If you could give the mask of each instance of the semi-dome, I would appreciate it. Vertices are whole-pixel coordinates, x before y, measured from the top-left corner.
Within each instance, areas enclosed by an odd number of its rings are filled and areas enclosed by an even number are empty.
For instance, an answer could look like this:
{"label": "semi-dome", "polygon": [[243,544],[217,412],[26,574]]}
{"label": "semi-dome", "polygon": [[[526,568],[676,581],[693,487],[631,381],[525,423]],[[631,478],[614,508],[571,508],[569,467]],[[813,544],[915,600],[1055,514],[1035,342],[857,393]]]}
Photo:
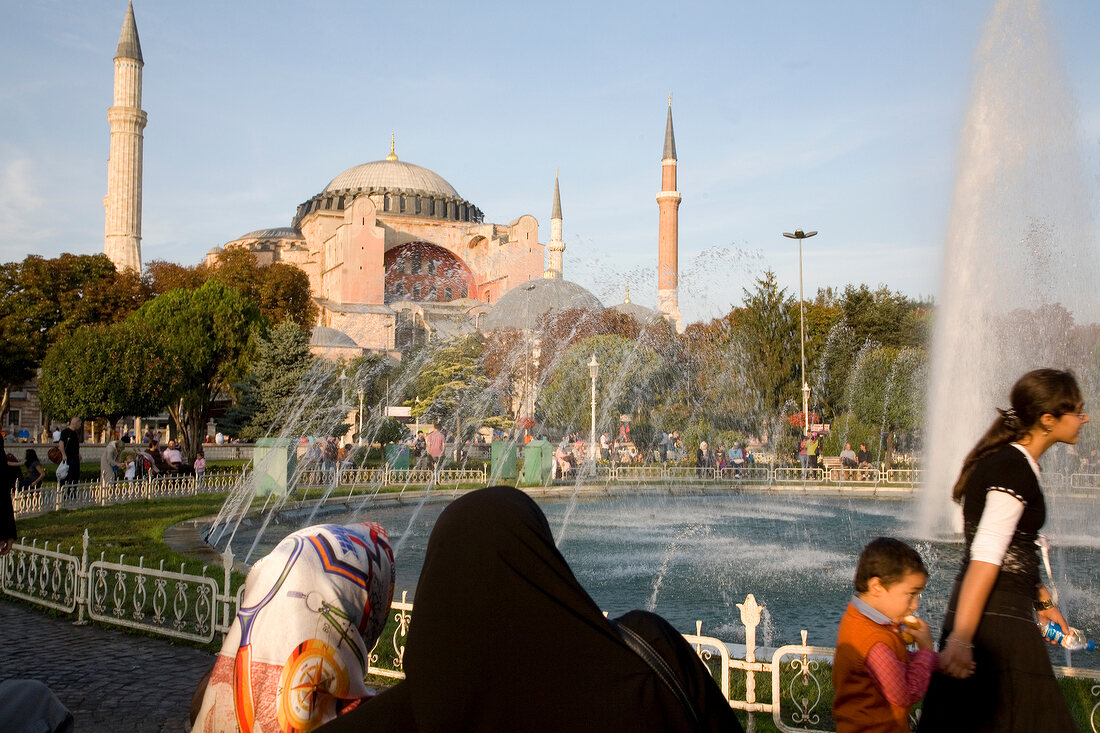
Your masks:
{"label": "semi-dome", "polygon": [[369,191],[404,190],[422,193],[432,196],[456,199],[461,198],[453,186],[435,172],[417,165],[394,159],[385,159],[358,165],[344,171],[331,180],[323,192],[356,191]]}
{"label": "semi-dome", "polygon": [[317,325],[312,328],[309,344],[311,347],[334,348],[357,348],[356,342],[349,336],[345,333],[339,330],[321,325]]}
{"label": "semi-dome", "polygon": [[485,320],[485,332],[501,328],[513,328],[519,330],[528,330],[534,328],[539,318],[545,314],[578,308],[600,311],[603,307],[599,300],[582,286],[560,278],[540,278],[520,285],[510,290],[501,297]]}

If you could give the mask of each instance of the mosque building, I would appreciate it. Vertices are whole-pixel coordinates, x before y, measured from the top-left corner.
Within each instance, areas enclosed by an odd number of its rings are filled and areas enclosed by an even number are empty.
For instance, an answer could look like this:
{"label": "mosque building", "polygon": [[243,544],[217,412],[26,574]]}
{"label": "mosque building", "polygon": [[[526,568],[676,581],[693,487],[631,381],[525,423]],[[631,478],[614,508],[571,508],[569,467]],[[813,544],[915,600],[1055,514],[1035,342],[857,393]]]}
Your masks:
{"label": "mosque building", "polygon": [[[334,358],[372,351],[397,354],[415,343],[504,327],[526,330],[544,313],[572,308],[602,309],[600,301],[586,289],[564,278],[561,196],[556,176],[548,243],[539,242],[539,222],[525,213],[505,224],[485,222],[483,212],[436,172],[399,159],[392,136],[388,157],[351,167],[335,176],[321,191],[298,206],[288,225],[258,229],[223,244],[252,251],[261,265],[282,262],[298,267],[307,275],[320,317],[310,342],[315,351]],[[142,140],[147,118],[140,106],[143,60],[131,1],[116,50],[114,104],[110,109],[111,136],[104,251],[118,268],[140,269]],[[677,212],[681,195],[676,189],[676,158],[670,97],[663,154],[658,245],[658,314],[683,329],[677,299]],[[646,321],[655,313],[629,302],[616,307]],[[215,261],[220,247],[207,254],[207,263]]]}

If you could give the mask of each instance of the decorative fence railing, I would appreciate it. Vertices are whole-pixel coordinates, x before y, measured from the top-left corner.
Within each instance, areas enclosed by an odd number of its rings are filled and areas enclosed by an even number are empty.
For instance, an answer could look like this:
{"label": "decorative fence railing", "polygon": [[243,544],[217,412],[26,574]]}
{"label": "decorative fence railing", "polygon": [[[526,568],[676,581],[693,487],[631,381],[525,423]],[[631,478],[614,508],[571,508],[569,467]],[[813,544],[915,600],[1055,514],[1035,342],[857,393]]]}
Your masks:
{"label": "decorative fence railing", "polygon": [[122,480],[113,482],[91,481],[70,483],[62,486],[57,484],[46,484],[34,489],[21,489],[11,492],[16,516],[24,516],[62,509],[76,509],[91,506],[102,506],[146,499],[173,498],[228,491],[242,479],[243,471],[225,471],[198,476],[190,475],[149,477],[137,480]]}
{"label": "decorative fence railing", "polygon": [[[10,554],[0,560],[0,591],[10,596],[76,616],[76,623],[94,622],[137,629],[149,633],[204,644],[227,634],[240,606],[243,588],[231,594],[232,553],[223,553],[221,573],[197,574],[145,567],[141,558],[135,566],[124,561],[88,560],[88,535],[86,531],[80,556],[36,544],[17,543]],[[764,609],[751,594],[738,606],[745,633],[744,653],[739,657],[730,652],[734,647],[719,638],[704,635],[699,621],[694,633],[683,636],[712,671],[731,707],[755,715],[770,716],[779,731],[832,731],[830,665],[834,649],[809,644],[804,630],[800,644],[783,645],[758,658],[757,631]],[[368,673],[396,679],[404,678],[403,662],[405,643],[415,612],[404,591],[391,605],[389,627],[368,655]],[[1100,733],[1100,670],[1058,667],[1058,675],[1092,680],[1089,716],[1092,733]]]}

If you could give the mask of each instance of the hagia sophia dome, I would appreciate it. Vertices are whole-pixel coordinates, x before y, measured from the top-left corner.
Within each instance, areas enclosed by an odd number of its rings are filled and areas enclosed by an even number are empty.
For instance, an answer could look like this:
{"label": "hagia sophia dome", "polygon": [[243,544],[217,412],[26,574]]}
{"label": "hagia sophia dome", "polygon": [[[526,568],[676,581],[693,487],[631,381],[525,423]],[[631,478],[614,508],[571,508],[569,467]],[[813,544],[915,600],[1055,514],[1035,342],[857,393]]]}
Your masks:
{"label": "hagia sophia dome", "polygon": [[293,228],[299,227],[306,216],[319,210],[342,211],[356,196],[367,195],[376,201],[378,212],[410,217],[476,223],[484,222],[483,212],[472,203],[462,198],[451,184],[436,172],[418,165],[399,160],[391,137],[390,154],[384,159],[356,165],[343,171],[331,180],[322,191],[300,205],[292,223]]}
{"label": "hagia sophia dome", "polygon": [[393,158],[366,163],[349,168],[333,178],[325,188],[323,192],[387,190],[407,190],[446,197],[461,198],[454,187],[437,173],[421,166],[398,160],[395,155]]}

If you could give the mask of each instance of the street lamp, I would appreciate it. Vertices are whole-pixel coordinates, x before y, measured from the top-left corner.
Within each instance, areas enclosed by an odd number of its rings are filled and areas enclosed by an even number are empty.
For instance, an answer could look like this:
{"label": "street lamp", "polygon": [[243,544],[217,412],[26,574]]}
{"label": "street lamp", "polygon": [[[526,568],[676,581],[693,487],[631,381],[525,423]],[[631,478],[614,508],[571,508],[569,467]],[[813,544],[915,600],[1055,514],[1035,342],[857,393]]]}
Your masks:
{"label": "street lamp", "polygon": [[817,231],[806,232],[797,228],[794,233],[782,233],[785,237],[799,240],[799,275],[800,309],[800,332],[801,366],[803,405],[803,436],[809,436],[809,417],[808,408],[810,388],[806,379],[805,340],[803,280],[802,269],[802,240],[817,235]]}
{"label": "street lamp", "polygon": [[595,463],[596,459],[596,437],[595,433],[596,427],[596,382],[598,374],[599,365],[593,352],[588,368],[591,380],[591,411],[590,454],[592,462]]}
{"label": "street lamp", "polygon": [[357,432],[358,436],[358,443],[362,442],[363,419],[364,397],[364,390],[360,387],[358,390],[359,405],[358,416],[358,428]]}

